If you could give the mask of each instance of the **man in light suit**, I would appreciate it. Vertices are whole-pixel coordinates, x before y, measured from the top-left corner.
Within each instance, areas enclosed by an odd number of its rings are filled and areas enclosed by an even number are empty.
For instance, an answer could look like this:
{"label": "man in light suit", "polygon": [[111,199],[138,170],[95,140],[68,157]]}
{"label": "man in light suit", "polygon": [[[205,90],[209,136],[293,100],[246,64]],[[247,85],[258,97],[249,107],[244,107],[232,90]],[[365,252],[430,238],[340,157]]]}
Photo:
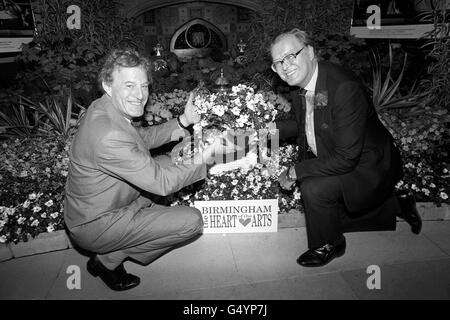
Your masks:
{"label": "man in light suit", "polygon": [[[353,74],[334,64],[327,62],[317,62],[314,50],[306,33],[297,28],[276,37],[272,43],[270,49],[273,63],[272,68],[286,83],[293,87],[292,98],[295,120],[277,124],[281,139],[295,135],[301,151],[300,157],[301,161],[288,169],[280,177],[280,186],[285,189],[290,189],[295,183],[299,183],[305,210],[305,218],[309,249],[297,259],[298,265],[312,267],[323,266],[336,257],[343,255],[346,249],[345,232],[380,230],[396,230],[396,215],[405,219],[410,225],[414,233],[420,233],[421,220],[416,209],[414,200],[410,194],[394,195],[394,187],[403,174],[400,155],[388,130],[382,125],[363,85]],[[314,155],[308,159],[307,154]]]}
{"label": "man in light suit", "polygon": [[99,276],[112,290],[126,290],[137,286],[141,280],[136,276],[127,273],[122,263],[125,259],[130,258],[144,264],[148,264],[167,251],[201,233],[203,224],[200,212],[194,208],[178,206],[166,207],[155,204],[145,196],[146,192],[165,196],[206,177],[206,162],[210,162],[220,144],[215,143],[196,156],[193,163],[176,165],[171,163],[160,164],[152,158],[149,150],[178,138],[187,126],[200,120],[192,103],[192,93],[185,109],[184,114],[161,125],[138,129],[131,124],[132,118],[142,116],[149,94],[149,89],[152,79],[148,77],[150,68],[148,60],[131,49],[114,50],[107,58],[99,76],[105,94],[91,104],[82,120],[70,150],[70,163],[66,191],[64,219],[72,239],[80,247],[96,254],[87,262],[87,270],[94,276]]}

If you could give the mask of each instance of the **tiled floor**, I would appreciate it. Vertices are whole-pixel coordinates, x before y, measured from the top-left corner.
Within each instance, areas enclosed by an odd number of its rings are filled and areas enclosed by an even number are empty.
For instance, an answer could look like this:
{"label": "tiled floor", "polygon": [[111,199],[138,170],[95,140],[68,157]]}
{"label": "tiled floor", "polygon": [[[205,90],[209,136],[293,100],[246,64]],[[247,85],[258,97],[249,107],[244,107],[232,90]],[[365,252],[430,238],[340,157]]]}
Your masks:
{"label": "tiled floor", "polygon": [[[421,235],[413,235],[405,222],[399,222],[396,231],[347,234],[347,250],[345,255],[320,268],[302,268],[294,261],[307,247],[305,227],[280,229],[278,233],[251,234],[204,235],[194,242],[171,252],[146,267],[129,262],[125,264],[128,271],[141,277],[141,285],[124,293],[111,291],[97,278],[93,278],[86,270],[87,257],[72,249],[14,259],[0,263],[0,299],[137,299],[240,300],[255,299],[286,300],[309,299],[450,299],[450,221],[425,221]],[[372,264],[380,267],[380,289],[369,290],[366,285],[370,274],[366,269]],[[81,274],[81,289],[69,290],[67,284],[71,279],[67,272],[68,266],[79,266]]]}

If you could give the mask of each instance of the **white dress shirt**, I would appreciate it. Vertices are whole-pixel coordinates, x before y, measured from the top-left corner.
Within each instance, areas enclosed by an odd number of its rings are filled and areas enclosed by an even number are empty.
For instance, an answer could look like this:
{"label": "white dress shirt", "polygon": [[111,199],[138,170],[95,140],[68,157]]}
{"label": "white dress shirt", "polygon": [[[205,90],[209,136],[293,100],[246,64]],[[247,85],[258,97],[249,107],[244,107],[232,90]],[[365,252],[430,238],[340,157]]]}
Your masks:
{"label": "white dress shirt", "polygon": [[306,105],[305,126],[305,131],[307,139],[307,142],[312,152],[317,156],[317,150],[315,137],[314,126],[314,103],[315,89],[317,81],[318,73],[318,64],[315,65],[315,70],[311,79],[304,89],[308,91],[305,94]]}

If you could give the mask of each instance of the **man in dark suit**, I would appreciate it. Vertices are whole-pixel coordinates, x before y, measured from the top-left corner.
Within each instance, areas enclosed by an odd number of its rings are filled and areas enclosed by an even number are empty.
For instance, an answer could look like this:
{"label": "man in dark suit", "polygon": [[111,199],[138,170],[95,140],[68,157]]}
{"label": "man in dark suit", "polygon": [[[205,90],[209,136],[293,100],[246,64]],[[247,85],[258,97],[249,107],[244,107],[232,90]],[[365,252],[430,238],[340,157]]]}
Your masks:
{"label": "man in dark suit", "polygon": [[[318,62],[313,48],[305,32],[296,29],[276,37],[272,43],[270,50],[273,62],[272,68],[286,83],[298,89],[292,91],[293,108],[297,119],[277,124],[281,139],[295,135],[301,151],[301,161],[288,169],[280,177],[280,186],[284,189],[290,189],[296,182],[300,183],[300,188],[305,208],[305,217],[309,250],[296,259],[301,266],[323,266],[334,258],[344,254],[346,247],[344,232],[376,230],[395,230],[396,214],[411,224],[413,232],[420,233],[421,221],[410,195],[401,195],[400,206],[393,194],[394,187],[402,175],[402,167],[399,153],[388,130],[381,123],[363,85],[353,74],[334,64],[327,62]],[[309,160],[306,156],[307,152],[314,155]]]}
{"label": "man in dark suit", "polygon": [[70,162],[66,191],[64,219],[68,230],[75,244],[96,254],[87,262],[87,270],[94,276],[99,276],[112,290],[127,290],[139,285],[139,278],[126,272],[123,265],[125,259],[130,258],[143,264],[148,264],[169,250],[201,233],[203,224],[200,212],[196,209],[182,206],[166,207],[154,204],[147,196],[147,192],[164,196],[206,177],[206,163],[213,159],[215,150],[222,147],[217,141],[196,156],[190,164],[160,163],[151,157],[149,150],[171,141],[175,141],[184,134],[187,126],[199,120],[192,103],[192,94],[181,116],[162,125],[136,129],[131,123],[132,118],[142,116],[149,94],[149,86],[152,80],[149,76],[150,65],[147,59],[130,49],[114,50],[107,58],[99,77],[105,94],[91,104],[82,120],[70,150]]}

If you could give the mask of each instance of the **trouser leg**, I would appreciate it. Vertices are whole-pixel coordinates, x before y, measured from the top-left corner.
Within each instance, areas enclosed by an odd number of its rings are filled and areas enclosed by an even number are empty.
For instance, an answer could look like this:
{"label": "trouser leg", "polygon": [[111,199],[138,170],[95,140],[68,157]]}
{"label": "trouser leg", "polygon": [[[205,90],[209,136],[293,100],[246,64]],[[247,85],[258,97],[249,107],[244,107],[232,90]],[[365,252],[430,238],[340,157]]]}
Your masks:
{"label": "trouser leg", "polygon": [[156,205],[141,210],[136,213],[125,212],[112,216],[105,216],[103,220],[95,223],[103,226],[103,230],[96,229],[94,224],[88,228],[92,230],[84,230],[84,232],[96,232],[101,234],[93,239],[87,249],[98,253],[100,259],[108,268],[112,269],[128,257],[136,260],[144,264],[148,264],[175,246],[188,240],[193,238],[202,232],[203,228],[203,224],[201,213],[195,208],[179,206],[167,207]]}
{"label": "trouser leg", "polygon": [[303,180],[300,187],[305,209],[305,218],[308,242],[308,249],[314,249],[320,247],[327,243],[332,244],[342,236],[340,217],[340,210],[342,210],[343,194],[341,184],[337,177],[312,177]]}

